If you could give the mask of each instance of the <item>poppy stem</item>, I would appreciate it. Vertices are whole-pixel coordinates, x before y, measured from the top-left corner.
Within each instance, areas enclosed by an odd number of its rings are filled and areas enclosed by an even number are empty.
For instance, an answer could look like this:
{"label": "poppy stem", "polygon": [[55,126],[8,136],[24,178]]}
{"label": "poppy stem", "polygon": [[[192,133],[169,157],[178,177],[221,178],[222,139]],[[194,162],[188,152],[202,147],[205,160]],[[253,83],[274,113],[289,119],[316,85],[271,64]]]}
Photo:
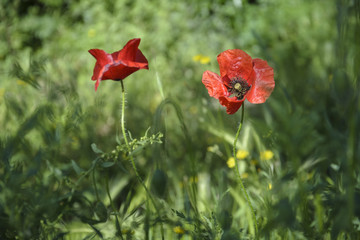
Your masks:
{"label": "poppy stem", "polygon": [[239,136],[240,132],[242,128],[244,117],[244,102],[242,105],[242,112],[241,119],[235,138],[233,148],[233,153],[235,162],[235,166],[234,170],[239,182],[246,199],[247,203],[251,210],[253,220],[255,228],[255,235],[257,239],[258,233],[258,227],[255,214],[254,209],[251,202],[243,183],[239,172],[239,168],[238,163],[236,157],[236,146],[237,140]]}
{"label": "poppy stem", "polygon": [[164,240],[164,232],[163,225],[161,220],[160,213],[159,209],[152,195],[146,186],[143,180],[139,174],[132,155],[130,146],[126,136],[124,119],[125,111],[125,90],[123,82],[123,80],[120,80],[122,88],[122,107],[121,122],[121,126],[124,139],[128,152],[131,164],[138,180],[141,184],[145,190],[150,199],[154,206],[156,213],[157,211],[158,216],[160,219],[160,226],[161,230],[162,240]]}

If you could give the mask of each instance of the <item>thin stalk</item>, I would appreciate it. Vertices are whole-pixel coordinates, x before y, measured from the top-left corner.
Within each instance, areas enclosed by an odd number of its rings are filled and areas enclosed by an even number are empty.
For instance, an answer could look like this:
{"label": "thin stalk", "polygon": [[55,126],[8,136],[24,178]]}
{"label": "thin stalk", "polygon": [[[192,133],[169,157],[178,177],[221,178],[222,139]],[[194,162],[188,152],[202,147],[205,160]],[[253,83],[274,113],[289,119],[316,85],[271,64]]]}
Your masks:
{"label": "thin stalk", "polygon": [[233,148],[233,153],[235,162],[235,166],[234,170],[239,182],[246,199],[247,203],[251,210],[253,220],[255,228],[255,233],[256,239],[258,236],[258,227],[255,214],[253,207],[246,190],[244,186],[239,172],[239,168],[238,163],[236,157],[236,146],[237,140],[239,136],[240,132],[242,128],[244,117],[244,102],[242,105],[242,114],[241,119],[235,138]]}
{"label": "thin stalk", "polygon": [[114,203],[111,197],[110,191],[109,188],[109,178],[107,174],[105,178],[106,191],[110,201],[111,206],[115,215],[115,220],[116,218],[115,225],[117,232],[117,236],[118,234],[121,238],[123,240],[123,238],[120,224],[118,220],[117,211]]}
{"label": "thin stalk", "polygon": [[[153,204],[156,211],[159,217],[160,218],[160,212],[158,208],[152,195],[146,186],[143,180],[139,174],[132,155],[131,153],[131,149],[127,139],[127,136],[125,130],[125,124],[124,120],[125,110],[125,90],[124,85],[122,80],[120,80],[122,88],[122,105],[121,124],[122,132],[125,143],[127,147],[131,163],[135,173],[138,180],[141,184],[145,190],[150,199]],[[162,240],[164,240],[164,232],[163,225],[160,219],[160,224],[161,230]]]}
{"label": "thin stalk", "polygon": [[93,169],[92,175],[93,183],[96,195],[97,200],[99,203],[100,199],[97,188],[96,184],[95,173],[95,169]]}

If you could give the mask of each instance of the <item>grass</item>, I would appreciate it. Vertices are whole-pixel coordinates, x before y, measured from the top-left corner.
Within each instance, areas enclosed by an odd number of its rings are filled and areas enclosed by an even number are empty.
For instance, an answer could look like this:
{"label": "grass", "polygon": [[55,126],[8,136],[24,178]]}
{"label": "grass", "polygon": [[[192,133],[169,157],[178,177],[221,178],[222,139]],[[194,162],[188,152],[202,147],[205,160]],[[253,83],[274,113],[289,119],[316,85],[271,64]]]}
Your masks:
{"label": "grass", "polygon": [[[237,161],[239,171],[254,208],[258,225],[259,239],[358,239],[360,234],[359,208],[360,110],[359,89],[360,33],[359,2],[349,0],[316,1],[284,0],[230,1],[147,1],[57,1],[47,0],[22,2],[4,0],[0,4],[0,137],[0,239],[160,239],[163,224],[165,239],[255,239],[255,230],[251,212],[242,193],[235,173],[226,163],[232,156],[234,139],[242,114],[227,115],[224,108],[209,96],[201,81],[202,73],[207,70],[218,72],[216,57],[222,51],[233,48],[242,49],[254,57],[265,59],[275,70],[275,90],[265,104],[257,105],[246,103],[243,127],[235,147],[249,154]],[[95,60],[87,51],[93,47],[112,52],[121,49],[128,40],[135,37],[142,38],[140,48],[149,61],[149,71],[141,70],[125,79],[126,92],[125,115],[121,114],[122,97],[120,82],[103,81],[96,93],[91,78]],[[133,170],[122,132],[121,121],[122,115],[136,168],[158,206],[157,212]],[[204,60],[196,60],[200,54]]]}

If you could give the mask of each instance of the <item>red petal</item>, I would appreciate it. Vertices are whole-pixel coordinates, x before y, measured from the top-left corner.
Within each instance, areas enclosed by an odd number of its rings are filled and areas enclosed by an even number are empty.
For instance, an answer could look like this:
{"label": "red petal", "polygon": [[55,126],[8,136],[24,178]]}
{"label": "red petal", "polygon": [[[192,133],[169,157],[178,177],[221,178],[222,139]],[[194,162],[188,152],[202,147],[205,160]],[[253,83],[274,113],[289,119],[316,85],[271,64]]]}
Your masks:
{"label": "red petal", "polygon": [[203,73],[202,80],[203,83],[207,89],[210,96],[215,98],[217,99],[222,96],[227,96],[228,94],[227,88],[223,84],[219,75],[210,71],[206,71]]}
{"label": "red petal", "polygon": [[119,51],[109,54],[102,50],[98,49],[92,49],[88,51],[97,59],[94,69],[94,73],[91,80],[96,80],[95,90],[99,87],[100,81],[110,79],[114,80],[118,80],[123,79],[140,69],[148,69],[148,62],[146,58],[138,48],[140,42],[140,38],[136,38],[127,42],[127,44]]}
{"label": "red petal", "polygon": [[131,67],[141,69],[148,69],[148,62],[144,62],[132,61],[125,60],[121,62],[121,65],[126,65],[124,66]]}
{"label": "red petal", "polygon": [[241,106],[243,104],[244,100],[240,101],[236,100],[236,98],[235,97],[231,98],[225,97],[219,97],[219,100],[220,104],[226,107],[226,110],[227,114],[233,114],[238,111],[238,110]]}
{"label": "red petal", "polygon": [[111,64],[113,61],[112,56],[104,51],[99,49],[90,49],[89,52],[91,54],[95,57],[97,61],[96,62],[93,73],[92,80],[97,80],[101,78],[105,70],[105,66],[108,64]]}
{"label": "red petal", "polygon": [[148,69],[148,61],[146,58],[138,48],[139,45],[141,40],[140,38],[136,38],[129,41],[128,42],[124,47],[124,48],[119,51],[115,52],[111,54],[115,62],[120,63],[121,63],[130,67],[136,67],[140,69]]}
{"label": "red petal", "polygon": [[139,49],[136,54],[135,60],[136,62],[146,64],[146,68],[145,65],[143,68],[149,69],[148,66],[148,61],[141,51]]}
{"label": "red petal", "polygon": [[235,77],[239,78],[240,77],[246,80],[248,80],[251,74],[253,66],[252,63],[252,59],[248,54],[243,51],[239,49],[231,49],[223,52],[218,55],[217,59],[219,64],[220,72],[221,77],[227,76],[230,80]]}
{"label": "red petal", "polygon": [[136,39],[129,40],[123,48],[119,51],[115,52],[111,54],[115,62],[116,61],[121,61],[125,60],[134,61],[136,60],[137,53],[138,51],[138,47],[140,43],[141,38],[134,38]]}
{"label": "red petal", "polygon": [[121,80],[125,78],[136,71],[140,69],[141,68],[133,67],[129,67],[125,65],[121,64],[116,65],[114,64],[110,66],[104,74],[102,80],[108,79],[117,80]]}
{"label": "red petal", "polygon": [[125,78],[136,71],[140,69],[148,69],[148,62],[146,58],[138,48],[141,38],[136,38],[129,41],[124,47],[124,48],[119,51],[115,52],[110,55],[114,58],[114,62],[108,69],[104,74],[103,79],[110,79],[117,80]]}
{"label": "red petal", "polygon": [[254,79],[250,92],[247,94],[246,98],[247,98],[249,102],[257,104],[258,103],[264,103],[268,97],[269,97],[273,90],[275,86],[274,75],[273,69],[268,65],[266,61],[259,59],[253,59]]}
{"label": "red petal", "polygon": [[98,79],[95,84],[95,90],[96,92],[99,85],[101,80],[99,79]]}

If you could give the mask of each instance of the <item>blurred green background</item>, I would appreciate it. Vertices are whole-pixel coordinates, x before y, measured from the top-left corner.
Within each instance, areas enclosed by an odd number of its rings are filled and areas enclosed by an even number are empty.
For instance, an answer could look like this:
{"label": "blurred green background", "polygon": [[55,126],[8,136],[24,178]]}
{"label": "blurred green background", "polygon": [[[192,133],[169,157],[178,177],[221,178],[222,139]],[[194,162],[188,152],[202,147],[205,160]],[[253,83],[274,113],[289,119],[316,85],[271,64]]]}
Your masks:
{"label": "blurred green background", "polygon": [[[149,184],[156,168],[167,174],[167,189],[161,201],[167,239],[248,239],[254,231],[250,213],[227,163],[241,114],[228,115],[218,101],[210,97],[201,81],[204,70],[219,72],[216,56],[227,49],[240,48],[253,57],[265,59],[274,68],[276,88],[266,103],[259,105],[245,104],[245,121],[237,147],[249,154],[238,162],[256,212],[262,238],[279,239],[357,239],[360,235],[360,191],[359,163],[360,157],[360,101],[359,97],[360,59],[360,3],[356,0],[217,0],[213,1],[125,0],[112,1],[2,0],[0,6],[0,152],[0,239],[61,239],[110,238],[114,236],[113,217],[99,224],[90,221],[98,213],[92,179],[84,172],[91,168],[95,173],[99,193],[108,213],[110,209],[102,176],[109,176],[113,197],[122,214],[121,219],[124,234],[130,239],[158,238],[158,219],[146,219],[149,215],[138,209],[148,209],[144,204],[146,196],[127,161],[103,169],[92,169],[93,162],[98,156],[91,147],[92,143],[113,158],[112,152],[122,141],[120,126],[121,87],[119,82],[103,81],[96,93],[91,78],[95,60],[87,51],[92,48],[99,48],[111,53],[120,50],[130,38],[141,38],[140,48],[149,61],[149,71],[139,71],[125,79],[126,97],[126,127],[134,138],[140,139],[151,126],[150,134],[163,132],[162,144],[147,145],[136,157],[136,165]],[[266,149],[274,154],[268,159],[260,156]]]}

